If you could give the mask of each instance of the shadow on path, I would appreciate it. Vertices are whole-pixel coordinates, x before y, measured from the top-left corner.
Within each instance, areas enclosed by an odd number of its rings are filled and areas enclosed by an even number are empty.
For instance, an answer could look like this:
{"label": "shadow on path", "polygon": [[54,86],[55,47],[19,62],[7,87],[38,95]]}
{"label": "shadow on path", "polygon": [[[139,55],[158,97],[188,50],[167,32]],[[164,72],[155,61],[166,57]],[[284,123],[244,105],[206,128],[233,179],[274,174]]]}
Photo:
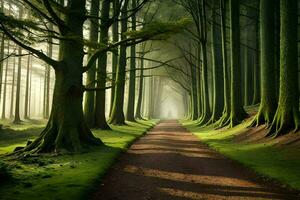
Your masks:
{"label": "shadow on path", "polygon": [[250,170],[208,148],[208,147],[200,143],[196,137],[187,131],[175,121],[164,121],[148,132],[148,134],[140,139],[124,154],[120,157],[118,161],[107,174],[95,194],[92,195],[92,199],[99,200],[178,200],[223,199],[290,199],[299,199],[299,196],[282,188],[275,184],[263,182],[257,175]]}

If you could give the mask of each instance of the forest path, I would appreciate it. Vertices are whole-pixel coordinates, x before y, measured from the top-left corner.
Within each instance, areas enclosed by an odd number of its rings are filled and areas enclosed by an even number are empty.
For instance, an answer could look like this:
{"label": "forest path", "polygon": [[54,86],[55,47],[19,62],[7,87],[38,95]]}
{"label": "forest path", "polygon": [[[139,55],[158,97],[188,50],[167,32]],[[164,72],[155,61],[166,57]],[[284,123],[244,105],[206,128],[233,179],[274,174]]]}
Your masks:
{"label": "forest path", "polygon": [[107,174],[95,194],[93,194],[92,199],[101,200],[184,200],[217,199],[215,200],[228,199],[287,199],[299,199],[299,197],[276,185],[271,183],[265,183],[254,173],[250,170],[210,149],[205,145],[200,143],[199,139],[185,129],[175,121],[163,121],[150,131],[143,137],[131,146],[129,150],[120,157],[118,161]]}

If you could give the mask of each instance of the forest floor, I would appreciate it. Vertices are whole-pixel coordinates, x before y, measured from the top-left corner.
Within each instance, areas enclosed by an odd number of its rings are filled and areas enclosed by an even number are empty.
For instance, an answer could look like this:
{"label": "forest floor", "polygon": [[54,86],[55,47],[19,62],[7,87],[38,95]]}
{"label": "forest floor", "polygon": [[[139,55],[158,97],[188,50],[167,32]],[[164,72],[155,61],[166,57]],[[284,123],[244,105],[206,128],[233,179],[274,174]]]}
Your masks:
{"label": "forest floor", "polygon": [[256,174],[255,172],[233,160],[229,159],[200,142],[198,138],[184,128],[175,121],[164,121],[148,132],[148,134],[137,141],[127,152],[119,157],[118,161],[104,177],[97,192],[91,196],[91,199],[100,200],[173,200],[228,199],[300,199],[298,192],[284,187],[277,183],[264,178]]}
{"label": "forest floor", "polygon": [[[4,126],[0,133],[0,199],[7,200],[73,200],[86,199],[87,194],[94,190],[94,186],[99,184],[99,182],[107,170],[115,161],[118,156],[124,151],[138,138],[144,135],[157,121],[140,121],[137,123],[128,122],[126,126],[111,126],[112,130],[107,131],[99,130],[93,130],[94,135],[102,140],[105,144],[105,146],[95,148],[92,152],[80,154],[56,156],[46,155],[38,157],[31,157],[18,160],[9,160],[5,157],[1,156],[6,153],[11,152],[18,146],[25,146],[27,140],[31,140],[38,136],[45,125],[45,121],[24,122],[18,125],[14,125],[9,121],[0,121]],[[9,175],[8,179],[5,174]]]}

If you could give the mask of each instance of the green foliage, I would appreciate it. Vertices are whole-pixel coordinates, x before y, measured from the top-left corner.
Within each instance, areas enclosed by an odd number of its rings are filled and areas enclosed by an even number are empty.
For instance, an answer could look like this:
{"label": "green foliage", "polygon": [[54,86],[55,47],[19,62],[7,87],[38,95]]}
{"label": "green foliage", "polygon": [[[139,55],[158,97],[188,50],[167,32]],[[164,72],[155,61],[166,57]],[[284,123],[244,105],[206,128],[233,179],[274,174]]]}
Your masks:
{"label": "green foliage", "polygon": [[191,22],[192,21],[188,18],[183,18],[175,22],[168,22],[156,21],[149,24],[145,25],[145,27],[139,30],[135,31],[129,31],[125,33],[128,37],[133,38],[148,38],[160,40],[169,38],[172,34],[178,33],[184,30]]}

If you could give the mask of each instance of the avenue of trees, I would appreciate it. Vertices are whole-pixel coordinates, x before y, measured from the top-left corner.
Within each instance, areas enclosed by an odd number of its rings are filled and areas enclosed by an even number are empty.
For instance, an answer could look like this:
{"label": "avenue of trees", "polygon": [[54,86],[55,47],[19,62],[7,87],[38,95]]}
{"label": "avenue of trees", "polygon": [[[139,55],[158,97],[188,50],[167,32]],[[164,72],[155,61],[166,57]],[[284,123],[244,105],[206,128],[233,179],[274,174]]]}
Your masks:
{"label": "avenue of trees", "polygon": [[111,125],[125,125],[127,121],[143,120],[162,117],[163,104],[171,90],[182,99],[177,103],[183,108],[186,119],[195,121],[198,126],[214,125],[218,128],[233,127],[250,117],[245,108],[253,105],[259,107],[250,127],[265,125],[268,130],[268,136],[279,136],[299,129],[300,122],[299,101],[298,58],[298,9],[300,3],[296,0],[163,0],[18,0],[1,0],[0,29],[0,92],[2,119],[11,118],[15,124],[40,116],[48,120],[46,127],[39,137],[16,153],[73,152],[80,152],[94,145],[102,145],[102,141],[92,134],[91,129],[109,130]]}

